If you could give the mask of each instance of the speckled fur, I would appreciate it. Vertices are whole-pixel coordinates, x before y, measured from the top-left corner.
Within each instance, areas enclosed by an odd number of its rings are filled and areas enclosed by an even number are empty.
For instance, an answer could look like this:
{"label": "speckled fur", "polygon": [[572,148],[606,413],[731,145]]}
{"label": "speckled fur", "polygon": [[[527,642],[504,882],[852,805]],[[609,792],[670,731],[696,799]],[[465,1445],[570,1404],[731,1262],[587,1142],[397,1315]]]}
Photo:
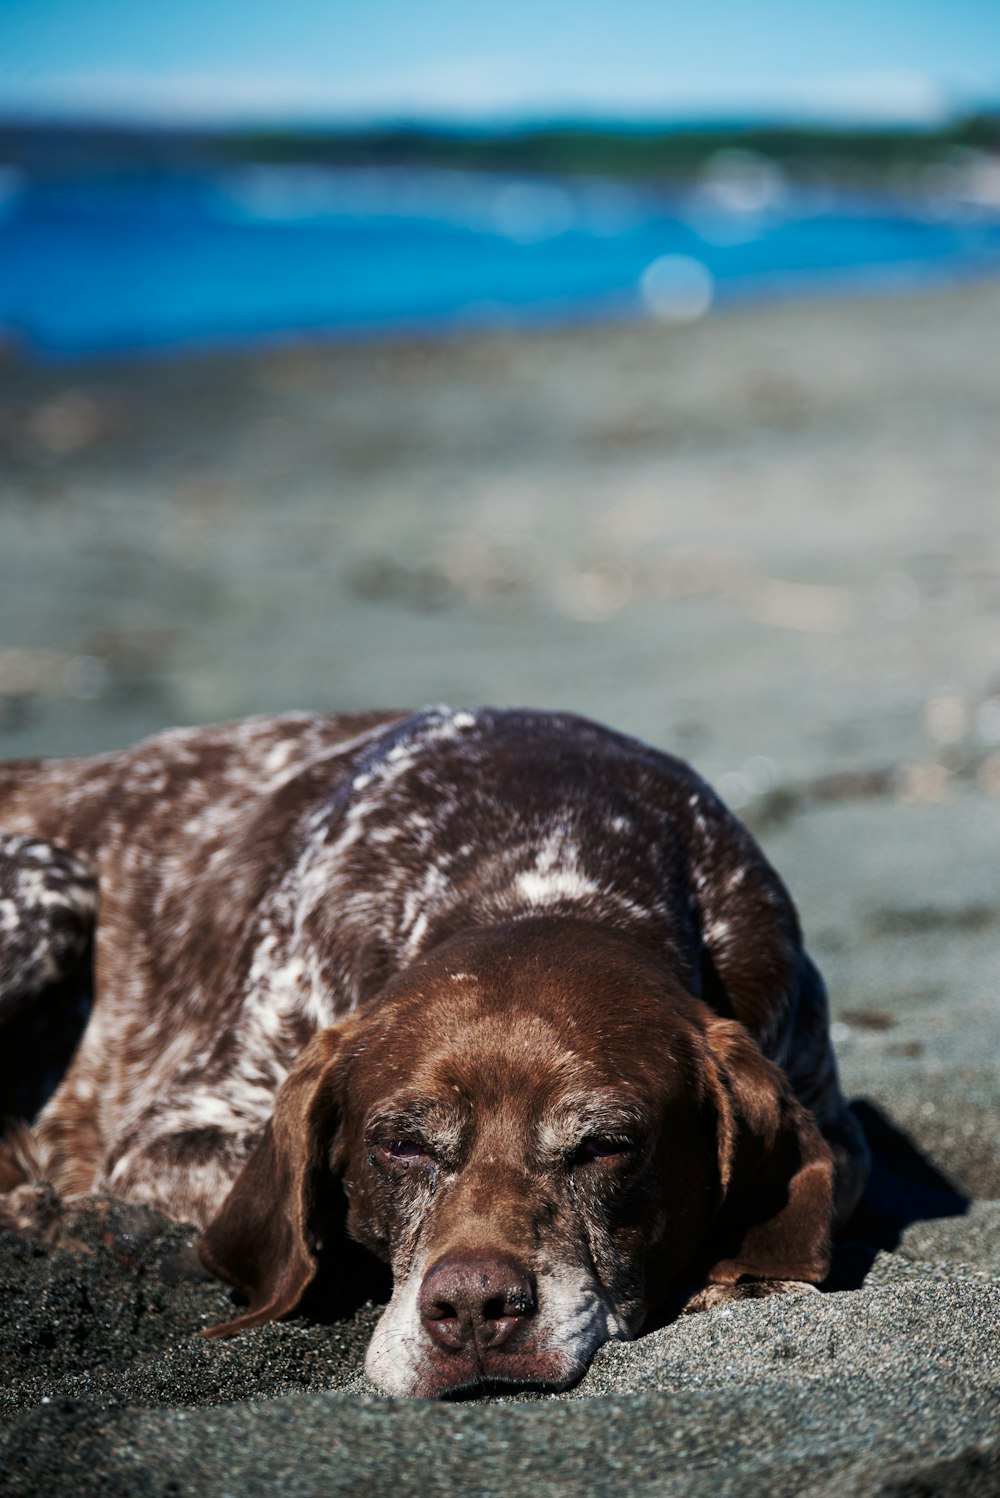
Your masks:
{"label": "speckled fur", "polygon": [[68,1075],[33,1126],[44,1178],[65,1198],[98,1191],[145,1204],[201,1226],[209,1222],[271,1113],[276,1093],[311,1035],[370,1007],[389,980],[455,933],[542,916],[569,916],[635,936],[683,989],[743,1024],[765,1054],[779,1062],[835,1149],[842,1214],[854,1204],[864,1176],[864,1146],[840,1095],[820,977],[804,955],[794,905],[751,837],[685,763],[571,715],[434,708],[416,714],[290,715],[162,734],[130,750],[85,760],[0,764],[0,1020],[78,957],[99,904],[95,944],[95,1006]]}

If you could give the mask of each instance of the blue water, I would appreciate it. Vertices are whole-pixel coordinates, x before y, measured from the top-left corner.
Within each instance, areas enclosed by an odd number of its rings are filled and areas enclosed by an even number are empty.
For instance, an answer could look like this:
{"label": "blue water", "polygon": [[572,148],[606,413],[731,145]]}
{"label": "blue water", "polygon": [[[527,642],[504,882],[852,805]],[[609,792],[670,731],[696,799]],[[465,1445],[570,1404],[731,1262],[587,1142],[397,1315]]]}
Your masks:
{"label": "blue water", "polygon": [[169,176],[44,182],[0,174],[0,335],[39,357],[54,359],[203,347],[256,345],[286,335],[362,336],[385,332],[655,315],[682,322],[737,300],[849,289],[898,288],[1000,273],[1000,211],[947,201],[920,207],[767,188],[761,193],[665,193],[599,184],[563,184],[451,173],[257,168],[204,177]]}

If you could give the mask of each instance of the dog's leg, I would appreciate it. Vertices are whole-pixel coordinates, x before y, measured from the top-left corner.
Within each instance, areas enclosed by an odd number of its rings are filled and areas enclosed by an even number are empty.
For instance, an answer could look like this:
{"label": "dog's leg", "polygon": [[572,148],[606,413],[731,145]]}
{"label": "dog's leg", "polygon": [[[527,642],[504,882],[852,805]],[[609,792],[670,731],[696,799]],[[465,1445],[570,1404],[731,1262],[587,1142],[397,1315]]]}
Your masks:
{"label": "dog's leg", "polygon": [[96,1191],[128,1202],[150,1207],[166,1216],[203,1228],[214,1218],[252,1148],[258,1132],[193,1122],[188,1126],[157,1132],[146,1132],[155,1128],[154,1119],[140,1119],[127,1140],[113,1152],[95,1185]]}

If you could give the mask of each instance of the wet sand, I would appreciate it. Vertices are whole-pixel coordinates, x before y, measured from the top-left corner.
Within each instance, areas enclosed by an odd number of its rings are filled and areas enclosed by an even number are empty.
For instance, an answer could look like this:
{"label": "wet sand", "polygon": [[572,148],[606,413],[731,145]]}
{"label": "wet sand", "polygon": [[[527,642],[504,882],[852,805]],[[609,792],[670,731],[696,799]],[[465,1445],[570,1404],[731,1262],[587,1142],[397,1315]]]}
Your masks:
{"label": "wet sand", "polygon": [[824,1295],[757,1302],[693,1318],[603,1350],[577,1390],[438,1406],[382,1400],[363,1381],[361,1355],[377,1311],[356,1281],[354,1303],[215,1345],[196,1333],[227,1310],[227,1291],[197,1276],[184,1229],[111,1207],[80,1220],[58,1250],[0,1240],[1,1446],[11,1493],[378,1493],[991,1494],[1000,1491],[1000,348],[1000,287],[986,286],[941,295],[748,309],[686,329],[612,328],[433,343],[276,350],[250,358],[0,374],[0,754],[71,753],[107,748],[159,727],[287,707],[347,708],[426,701],[524,702],[586,711],[689,757],[745,815],[798,899],[808,940],[830,986],[843,1077],[876,1151],[877,1173]]}

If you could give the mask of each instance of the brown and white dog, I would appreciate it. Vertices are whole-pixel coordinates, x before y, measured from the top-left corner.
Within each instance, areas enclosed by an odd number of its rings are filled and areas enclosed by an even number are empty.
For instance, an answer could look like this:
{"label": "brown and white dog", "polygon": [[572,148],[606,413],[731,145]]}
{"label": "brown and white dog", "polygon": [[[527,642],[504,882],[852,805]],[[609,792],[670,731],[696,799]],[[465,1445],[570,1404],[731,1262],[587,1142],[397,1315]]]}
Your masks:
{"label": "brown and white dog", "polygon": [[293,1311],[322,1263],[336,1267],[336,1193],[346,1193],[348,1233],[392,1266],[394,1293],[371,1341],[366,1369],[389,1393],[433,1396],[496,1381],[568,1386],[606,1339],[633,1337],[656,1305],[701,1309],[735,1298],[810,1288],[827,1274],[831,1223],[852,1211],[865,1181],[866,1145],[840,1094],[821,979],[804,953],[792,900],[745,829],[685,763],[569,714],[435,708],[411,715],[286,716],[163,734],[130,750],[88,759],[0,764],[0,1025],[77,962],[95,922],[95,1003],[76,1055],[32,1131],[45,1187],[25,1175],[15,1148],[0,1154],[0,1219],[24,1227],[45,1192],[70,1200],[95,1192],[145,1204],[200,1227],[203,1264],[246,1295],[248,1310],[215,1333],[225,1335]]}

